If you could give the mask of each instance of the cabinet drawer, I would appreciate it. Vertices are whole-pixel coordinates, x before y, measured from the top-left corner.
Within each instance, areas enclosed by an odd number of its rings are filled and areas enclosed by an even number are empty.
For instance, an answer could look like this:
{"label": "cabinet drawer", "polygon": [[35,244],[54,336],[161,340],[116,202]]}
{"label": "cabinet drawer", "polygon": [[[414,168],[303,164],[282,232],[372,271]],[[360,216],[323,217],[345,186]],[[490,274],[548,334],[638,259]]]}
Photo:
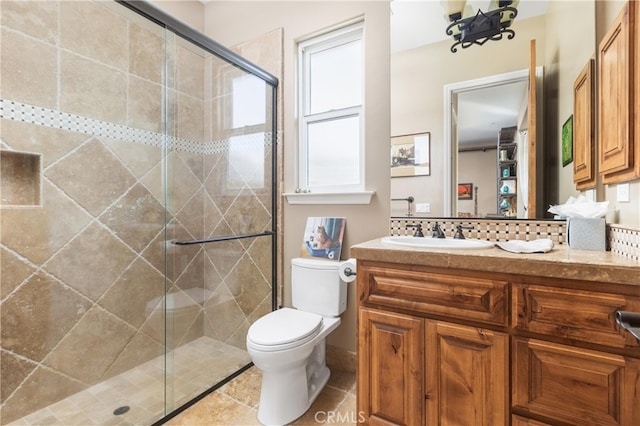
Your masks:
{"label": "cabinet drawer", "polygon": [[640,386],[640,361],[616,355],[582,349],[530,339],[516,338],[513,343],[512,402],[514,411],[520,414],[532,413],[574,425],[634,425],[640,417],[640,396],[636,391],[636,386]]}
{"label": "cabinet drawer", "polygon": [[404,309],[420,313],[440,315],[460,319],[474,320],[492,324],[506,325],[507,317],[506,304],[507,306],[508,282],[483,278],[435,273],[431,272],[370,267],[364,267],[358,270],[361,292],[360,297],[362,302]]}
{"label": "cabinet drawer", "polygon": [[513,296],[512,323],[517,329],[564,338],[621,348],[628,347],[635,348],[639,347],[638,341],[629,333],[620,328],[615,322],[615,311],[620,310],[640,312],[640,300],[634,297],[595,292],[572,290],[541,286],[514,284],[513,289]]}

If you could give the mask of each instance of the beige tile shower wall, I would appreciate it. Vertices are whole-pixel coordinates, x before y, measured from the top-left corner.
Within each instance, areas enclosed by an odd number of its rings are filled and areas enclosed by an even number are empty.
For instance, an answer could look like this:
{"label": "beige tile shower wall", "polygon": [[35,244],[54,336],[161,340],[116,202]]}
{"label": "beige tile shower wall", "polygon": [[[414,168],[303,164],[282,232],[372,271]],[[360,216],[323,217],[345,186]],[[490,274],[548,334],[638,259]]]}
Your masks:
{"label": "beige tile shower wall", "polygon": [[[163,240],[164,210],[160,201],[144,183],[161,161],[160,148],[109,140],[45,127],[2,119],[2,143],[13,150],[24,144],[42,152],[45,160],[42,208],[3,209],[1,221],[2,268],[0,318],[2,326],[2,422],[8,422],[50,404],[163,353],[162,317],[150,315],[148,303],[164,294]],[[45,148],[56,140],[65,142],[52,153]]]}
{"label": "beige tile shower wall", "polygon": [[[246,331],[250,323],[271,309],[271,239],[259,238],[201,246],[165,245],[164,224],[166,219],[168,240],[189,240],[229,234],[260,232],[271,228],[271,195],[270,144],[265,144],[265,174],[259,185],[250,173],[233,173],[234,165],[228,163],[223,141],[211,152],[212,137],[223,122],[219,118],[229,97],[217,95],[222,86],[217,78],[229,66],[168,33],[169,62],[167,69],[169,104],[167,123],[162,117],[164,58],[164,35],[157,27],[135,16],[132,23],[118,15],[115,3],[0,2],[2,10],[2,99],[46,108],[61,125],[30,123],[29,107],[15,119],[2,118],[1,149],[30,152],[42,155],[42,208],[3,210],[1,227],[2,279],[0,284],[2,339],[2,424],[9,422],[163,353],[164,329],[161,298],[165,288],[165,246],[167,250],[166,278],[170,293],[184,294],[204,307],[192,317],[176,318],[169,332],[170,349],[205,334],[244,349]],[[143,132],[162,132],[166,126],[179,145],[164,158],[161,138]],[[143,139],[112,137],[128,130],[142,130]],[[84,125],[86,116],[97,131],[71,131]],[[100,20],[93,31],[73,27]],[[115,40],[123,45],[114,50]]]}

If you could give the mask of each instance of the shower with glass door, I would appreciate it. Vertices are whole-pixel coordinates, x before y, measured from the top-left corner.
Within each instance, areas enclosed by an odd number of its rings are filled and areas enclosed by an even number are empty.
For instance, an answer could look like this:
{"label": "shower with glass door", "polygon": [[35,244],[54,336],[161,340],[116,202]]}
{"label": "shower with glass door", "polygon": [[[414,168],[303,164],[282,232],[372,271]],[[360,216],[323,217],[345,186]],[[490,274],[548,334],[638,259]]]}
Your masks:
{"label": "shower with glass door", "polygon": [[244,345],[247,329],[254,320],[273,309],[276,303],[276,78],[145,2],[65,1],[1,1],[2,19],[0,101],[0,255],[2,271],[0,285],[0,424],[153,424],[244,370],[251,362]]}

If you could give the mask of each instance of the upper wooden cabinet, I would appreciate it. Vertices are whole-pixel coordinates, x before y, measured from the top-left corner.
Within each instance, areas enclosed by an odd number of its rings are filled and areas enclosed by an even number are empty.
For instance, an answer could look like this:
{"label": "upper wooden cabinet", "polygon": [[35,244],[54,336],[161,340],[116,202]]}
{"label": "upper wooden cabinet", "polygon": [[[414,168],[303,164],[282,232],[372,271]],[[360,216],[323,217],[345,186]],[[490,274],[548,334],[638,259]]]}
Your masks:
{"label": "upper wooden cabinet", "polygon": [[594,59],[590,59],[577,78],[574,83],[573,91],[574,95],[573,141],[574,151],[574,181],[579,190],[591,188],[596,185],[595,160],[595,135],[594,131],[595,125],[594,102]]}
{"label": "upper wooden cabinet", "polygon": [[629,181],[640,177],[640,141],[640,135],[635,136],[635,131],[638,125],[634,119],[634,113],[640,94],[638,90],[638,80],[639,56],[635,45],[639,43],[639,36],[636,27],[639,12],[635,1],[628,1],[599,45],[598,86],[599,103],[598,124],[599,145],[598,162],[599,170],[605,184]]}

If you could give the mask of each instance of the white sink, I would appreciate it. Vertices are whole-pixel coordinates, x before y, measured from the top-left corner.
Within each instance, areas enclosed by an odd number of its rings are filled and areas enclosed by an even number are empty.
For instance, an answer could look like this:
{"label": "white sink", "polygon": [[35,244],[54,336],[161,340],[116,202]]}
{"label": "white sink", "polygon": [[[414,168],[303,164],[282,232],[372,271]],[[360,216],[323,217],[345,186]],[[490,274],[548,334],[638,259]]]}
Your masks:
{"label": "white sink", "polygon": [[451,238],[443,239],[427,237],[400,236],[390,236],[382,238],[382,243],[387,244],[401,246],[430,248],[453,249],[481,249],[494,247],[494,242],[471,239],[453,239]]}

